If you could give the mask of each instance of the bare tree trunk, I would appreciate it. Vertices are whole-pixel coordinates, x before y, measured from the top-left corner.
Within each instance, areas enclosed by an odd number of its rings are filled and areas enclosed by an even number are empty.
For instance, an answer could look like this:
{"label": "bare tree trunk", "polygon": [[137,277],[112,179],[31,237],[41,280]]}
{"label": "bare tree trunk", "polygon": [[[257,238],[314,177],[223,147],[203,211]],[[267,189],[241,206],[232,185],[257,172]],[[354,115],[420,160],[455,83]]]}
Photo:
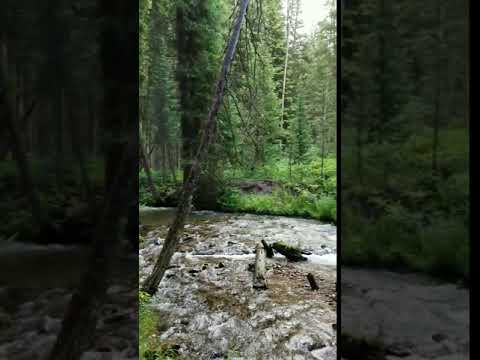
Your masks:
{"label": "bare tree trunk", "polygon": [[281,111],[281,116],[280,127],[284,128],[284,121],[285,99],[286,83],[287,77],[287,73],[289,53],[289,31],[290,23],[289,6],[290,0],[286,0],[286,16],[287,16],[286,20],[287,24],[286,35],[286,51],[284,67],[283,81],[282,88]]}
{"label": "bare tree trunk", "polygon": [[145,154],[145,151],[143,147],[143,145],[140,141],[140,144],[139,148],[142,165],[145,171],[147,178],[147,182],[150,189],[151,194],[154,196],[155,200],[159,199],[159,197],[154,184],[151,173],[149,164],[147,158]]}
{"label": "bare tree trunk", "polygon": [[200,166],[203,162],[208,154],[208,150],[213,140],[216,126],[216,117],[223,99],[227,76],[233,61],[243,21],[245,17],[249,2],[249,0],[242,0],[236,22],[230,38],[213,100],[204,129],[199,147],[190,170],[189,176],[184,182],[175,218],[171,225],[161,252],[153,270],[143,285],[143,290],[150,294],[154,294],[157,290],[160,283],[174,253],[179,241],[179,237],[184,228],[185,220],[191,211],[192,199],[195,188],[200,175]]}
{"label": "bare tree trunk", "polygon": [[69,130],[71,142],[72,152],[79,168],[81,180],[85,191],[86,200],[87,200],[90,212],[90,216],[95,219],[96,210],[95,207],[95,201],[92,184],[88,175],[85,158],[79,141],[77,135],[77,128],[76,126],[77,122],[76,113],[74,110],[74,101],[73,96],[69,103],[69,118],[65,120],[69,126]]}
{"label": "bare tree trunk", "polygon": [[[433,126],[433,133],[432,156],[432,172],[434,176],[438,174],[438,158],[439,136],[440,120],[441,112],[440,114],[441,88],[442,64],[441,64],[439,55],[438,53],[435,68],[435,88],[434,103]],[[440,27],[442,26],[442,6],[439,1],[437,4],[437,26]],[[440,54],[441,50],[440,45],[443,40],[443,34],[440,28],[437,33],[438,51]]]}
{"label": "bare tree trunk", "polygon": [[98,317],[102,308],[112,268],[113,258],[119,250],[119,244],[117,232],[122,211],[122,206],[126,206],[123,193],[127,192],[123,189],[124,183],[123,177],[132,175],[127,169],[132,159],[128,157],[132,151],[133,145],[126,146],[121,157],[120,167],[117,171],[116,178],[107,196],[101,220],[96,230],[94,238],[95,250],[91,264],[83,279],[79,288],[73,295],[62,323],[62,328],[48,360],[78,360],[91,343],[95,332]]}
{"label": "bare tree trunk", "polygon": [[98,123],[96,115],[95,98],[95,94],[94,96],[93,90],[90,90],[88,96],[88,106],[89,128],[89,132],[88,132],[90,139],[90,144],[89,155],[95,160],[97,153],[97,133]]}
{"label": "bare tree trunk", "polygon": [[90,267],[82,280],[81,285],[72,298],[69,304],[58,336],[49,360],[79,360],[81,356],[91,345],[95,331],[99,314],[103,305],[112,267],[120,249],[120,235],[125,233],[121,227],[122,220],[128,216],[129,198],[129,189],[138,188],[138,162],[138,103],[132,103],[132,99],[138,99],[138,65],[137,61],[138,39],[134,33],[124,29],[136,26],[136,19],[132,16],[138,9],[136,3],[129,1],[120,1],[114,2],[103,0],[98,2],[98,12],[103,21],[100,30],[100,59],[102,67],[104,92],[102,111],[103,128],[107,131],[105,155],[105,202],[95,230],[94,239],[94,253]]}
{"label": "bare tree trunk", "polygon": [[54,96],[55,110],[56,133],[55,136],[56,142],[55,165],[57,187],[60,192],[63,186],[64,158],[63,150],[64,115],[65,99],[64,88],[60,87],[56,92]]}
{"label": "bare tree trunk", "polygon": [[176,184],[176,148],[177,150],[176,146],[170,146],[169,149],[170,149],[168,152],[168,162],[169,168],[173,183]]}
{"label": "bare tree trunk", "polygon": [[466,8],[466,53],[465,62],[466,60],[466,117],[465,121],[466,129],[469,129],[470,121],[470,1],[467,1]]}
{"label": "bare tree trunk", "polygon": [[325,146],[326,140],[325,142],[326,132],[326,124],[327,104],[328,82],[327,80],[327,85],[324,90],[324,94],[323,98],[324,102],[323,106],[322,125],[322,133],[321,154],[321,178],[323,182],[324,176],[324,168],[325,150]]}
{"label": "bare tree trunk", "polygon": [[16,160],[21,182],[25,192],[29,199],[33,217],[39,227],[43,227],[46,223],[46,217],[44,212],[34,184],[30,166],[23,145],[19,130],[18,130],[15,117],[15,108],[16,102],[14,96],[16,91],[10,91],[15,85],[10,82],[7,77],[8,73],[6,68],[7,62],[6,46],[4,46],[0,72],[0,87],[3,91],[0,90],[0,109],[3,113],[3,117],[11,140],[12,151]]}
{"label": "bare tree trunk", "polygon": [[[11,140],[9,136],[8,132],[1,135],[0,136],[1,141],[0,142],[0,160],[4,160],[7,156],[10,150],[11,146]],[[28,109],[23,113],[22,118],[20,121],[20,126],[23,128],[27,128],[29,125],[30,121],[29,121],[34,109],[35,109],[36,102],[32,100],[32,102]]]}

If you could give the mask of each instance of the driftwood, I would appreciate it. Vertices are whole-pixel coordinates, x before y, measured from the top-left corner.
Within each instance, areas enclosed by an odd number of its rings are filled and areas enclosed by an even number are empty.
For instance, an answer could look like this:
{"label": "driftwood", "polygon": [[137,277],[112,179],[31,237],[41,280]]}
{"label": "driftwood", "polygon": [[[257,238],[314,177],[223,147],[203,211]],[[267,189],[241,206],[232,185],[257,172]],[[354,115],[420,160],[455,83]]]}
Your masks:
{"label": "driftwood", "polygon": [[265,277],[266,270],[265,261],[266,263],[265,249],[261,244],[257,244],[256,249],[255,269],[254,274],[253,284],[253,288],[258,289],[267,289],[267,285]]}
{"label": "driftwood", "polygon": [[308,259],[303,256],[302,257],[302,252],[300,249],[290,246],[287,245],[281,242],[276,242],[271,245],[273,249],[286,257],[288,261],[297,262],[301,261],[305,261]]}
{"label": "driftwood", "polygon": [[307,278],[310,284],[312,290],[314,291],[319,289],[319,288],[315,279],[313,275],[314,274],[308,273],[307,276]]}
{"label": "driftwood", "polygon": [[266,253],[266,257],[269,258],[273,258],[274,254],[273,251],[272,246],[268,244],[265,240],[262,239],[261,242],[262,243]]}

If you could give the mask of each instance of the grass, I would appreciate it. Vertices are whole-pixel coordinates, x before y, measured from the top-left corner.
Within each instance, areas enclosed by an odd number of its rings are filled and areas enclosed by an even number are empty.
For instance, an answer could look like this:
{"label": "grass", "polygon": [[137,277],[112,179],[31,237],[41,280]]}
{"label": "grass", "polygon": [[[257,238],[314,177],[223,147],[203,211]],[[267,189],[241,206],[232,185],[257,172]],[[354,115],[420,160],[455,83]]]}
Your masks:
{"label": "grass", "polygon": [[140,291],[139,296],[139,344],[140,360],[181,360],[175,348],[170,344],[160,341],[157,334],[160,332],[162,325],[159,314],[149,306],[150,296],[146,293]]}
{"label": "grass", "polygon": [[[307,162],[299,164],[289,164],[287,160],[273,161],[253,170],[249,169],[229,168],[224,169],[223,178],[224,187],[222,193],[217,202],[219,210],[270,215],[277,215],[303,217],[316,219],[327,222],[336,222],[336,187],[337,183],[335,158],[320,159],[315,158]],[[239,191],[236,184],[243,181],[259,181],[268,180],[275,182],[279,189],[272,193],[243,193]],[[157,203],[147,189],[145,173],[140,172],[140,204],[146,206],[155,206]],[[162,178],[158,172],[153,172],[153,180],[160,194],[168,194],[173,192],[177,185],[171,181]]]}
{"label": "grass", "polygon": [[318,197],[312,193],[304,192],[299,195],[293,195],[286,191],[276,191],[271,194],[242,194],[238,191],[234,190],[228,190],[221,199],[222,210],[269,215],[277,215],[303,217],[317,219],[321,221],[332,222],[336,222],[336,200],[330,196]]}
{"label": "grass", "polygon": [[[140,360],[188,360],[185,358],[180,356],[175,345],[161,340],[159,339],[158,334],[164,329],[164,325],[161,321],[160,316],[153,308],[149,306],[151,299],[150,295],[141,291],[139,293],[139,344]],[[231,349],[226,355],[226,360],[233,360],[240,357],[239,352],[235,349]]]}

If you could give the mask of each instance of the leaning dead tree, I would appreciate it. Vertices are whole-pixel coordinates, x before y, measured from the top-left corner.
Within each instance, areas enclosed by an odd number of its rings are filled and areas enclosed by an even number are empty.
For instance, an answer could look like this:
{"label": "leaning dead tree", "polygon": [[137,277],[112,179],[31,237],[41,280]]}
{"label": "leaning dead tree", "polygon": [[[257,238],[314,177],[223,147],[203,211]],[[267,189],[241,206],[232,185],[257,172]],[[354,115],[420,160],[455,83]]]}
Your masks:
{"label": "leaning dead tree", "polygon": [[237,18],[229,40],[220,75],[216,85],[216,89],[211,107],[202,134],[201,140],[187,178],[184,182],[179,200],[175,218],[169,229],[164,245],[151,274],[145,281],[143,285],[143,290],[150,294],[154,294],[157,290],[160,283],[174,253],[179,241],[180,235],[184,227],[186,218],[191,212],[192,199],[199,177],[201,170],[201,166],[207,156],[209,148],[213,141],[216,127],[216,118],[224,96],[227,77],[233,61],[243,22],[248,8],[249,0],[242,0],[240,6]]}

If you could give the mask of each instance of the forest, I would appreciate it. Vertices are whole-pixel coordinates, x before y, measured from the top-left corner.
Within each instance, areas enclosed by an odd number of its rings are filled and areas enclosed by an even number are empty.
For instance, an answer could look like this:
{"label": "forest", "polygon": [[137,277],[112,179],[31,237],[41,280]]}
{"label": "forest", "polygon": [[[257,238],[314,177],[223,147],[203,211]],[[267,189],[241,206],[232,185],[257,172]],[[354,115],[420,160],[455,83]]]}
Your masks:
{"label": "forest", "polygon": [[[140,224],[140,359],[266,358],[285,359],[295,355],[336,358],[336,305],[337,137],[337,28],[336,1],[308,2],[316,10],[325,10],[308,30],[303,22],[306,0],[189,0],[173,1],[141,0],[140,5],[140,58],[139,68],[140,162],[139,185]],[[312,300],[302,311],[301,305],[307,297]],[[312,317],[318,322],[308,325]]]}
{"label": "forest", "polygon": [[3,0],[0,27],[0,358],[66,360],[113,358],[149,360],[233,359],[337,359],[337,337],[342,359],[357,359],[363,352],[368,359],[468,357],[471,263],[470,220],[470,1],[344,0],[326,0],[138,0],[78,0]]}
{"label": "forest", "polygon": [[469,2],[428,1],[416,4],[406,1],[387,2],[382,0],[360,1],[344,1],[341,23],[341,155],[341,200],[342,262],[346,265],[365,265],[418,271],[446,279],[468,283],[470,264],[470,175],[469,30]]}
{"label": "forest", "polygon": [[[109,331],[111,339],[126,338],[121,350],[131,346],[130,352],[138,353],[137,327],[138,295],[138,211],[138,120],[136,115],[138,110],[138,12],[136,4],[128,1],[49,1],[39,2],[6,0],[0,13],[0,301],[0,359],[79,359],[88,351],[101,352],[110,346],[102,335]],[[133,314],[106,327],[96,327],[109,315],[108,307]],[[123,290],[120,294],[108,293],[113,282]],[[121,335],[125,327],[130,333]]]}
{"label": "forest", "polygon": [[[331,222],[336,220],[336,18],[333,1],[328,16],[319,23],[313,33],[305,34],[302,30],[300,1],[290,2],[287,15],[283,13],[281,0],[259,1],[250,3],[245,26],[240,35],[237,51],[227,83],[223,105],[220,109],[214,144],[209,150],[207,163],[203,169],[194,202],[197,209],[215,209],[284,215],[305,216]],[[209,1],[193,6],[189,1],[179,2],[141,1],[140,6],[140,132],[141,144],[140,203],[144,205],[175,206],[179,187],[198,146],[202,122],[206,119],[214,85],[235,10],[235,1]],[[180,20],[177,13],[185,6],[185,14]]]}

